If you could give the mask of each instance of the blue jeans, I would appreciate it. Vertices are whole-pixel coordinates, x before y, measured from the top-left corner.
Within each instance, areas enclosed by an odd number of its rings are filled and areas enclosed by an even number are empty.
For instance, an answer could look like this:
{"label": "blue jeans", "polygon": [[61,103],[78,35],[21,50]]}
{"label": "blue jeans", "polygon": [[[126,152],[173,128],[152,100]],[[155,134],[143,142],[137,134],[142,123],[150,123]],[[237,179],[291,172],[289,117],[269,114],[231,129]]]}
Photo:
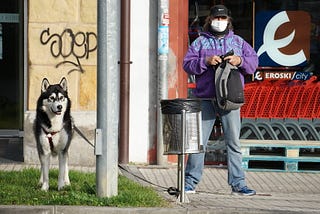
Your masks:
{"label": "blue jeans", "polygon": [[[236,189],[240,189],[246,185],[244,172],[242,168],[242,157],[239,137],[240,137],[241,124],[240,117],[240,109],[231,111],[224,111],[220,109],[210,100],[201,100],[202,120],[202,129],[203,143],[204,149],[206,148],[208,141],[216,119],[217,114],[220,116],[222,124],[227,151],[228,180],[229,185]],[[193,154],[189,154],[187,163],[185,171],[185,185],[194,189],[201,180],[204,166],[204,161],[205,153],[197,153]]]}

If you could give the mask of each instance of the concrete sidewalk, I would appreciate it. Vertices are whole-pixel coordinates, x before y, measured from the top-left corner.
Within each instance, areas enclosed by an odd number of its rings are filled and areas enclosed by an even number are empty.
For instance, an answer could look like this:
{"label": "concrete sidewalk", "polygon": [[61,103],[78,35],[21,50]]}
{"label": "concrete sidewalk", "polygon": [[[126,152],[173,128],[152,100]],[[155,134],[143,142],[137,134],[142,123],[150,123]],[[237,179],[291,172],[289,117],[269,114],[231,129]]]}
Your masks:
{"label": "concrete sidewalk", "polygon": [[[201,210],[206,211],[219,211],[228,210],[237,213],[316,213],[320,213],[320,173],[293,173],[271,172],[246,172],[247,183],[249,187],[257,191],[257,195],[253,196],[234,196],[230,194],[231,190],[227,183],[227,169],[207,166],[204,170],[203,181],[198,185],[196,194],[187,194],[190,203],[176,203],[176,207],[181,207],[197,211]],[[157,185],[164,187],[177,186],[177,169],[174,167],[167,167],[149,166],[137,167],[130,166],[130,170],[136,174],[140,173],[147,181],[151,181]],[[174,203],[177,199],[173,196],[171,196],[162,188],[156,186],[158,190],[166,198]]]}
{"label": "concrete sidewalk", "polygon": [[[293,173],[271,172],[246,172],[247,182],[249,187],[257,191],[257,195],[253,196],[234,196],[230,194],[231,191],[227,183],[227,170],[224,168],[220,168],[205,166],[203,180],[198,186],[196,194],[186,194],[190,203],[179,203],[176,197],[167,193],[168,187],[177,187],[177,170],[176,166],[145,166],[129,165],[124,167],[126,169],[121,171],[122,174],[144,185],[151,186],[155,188],[164,198],[171,202],[172,208],[126,208],[104,207],[55,206],[38,206],[34,207],[26,206],[0,206],[0,213],[75,213],[79,214],[84,213],[155,213],[246,213],[320,213],[320,173]],[[19,170],[29,167],[39,168],[35,165],[26,165],[22,163],[4,163],[0,161],[0,170]],[[71,165],[70,169],[88,172],[94,172],[95,168],[85,167],[72,167]]]}

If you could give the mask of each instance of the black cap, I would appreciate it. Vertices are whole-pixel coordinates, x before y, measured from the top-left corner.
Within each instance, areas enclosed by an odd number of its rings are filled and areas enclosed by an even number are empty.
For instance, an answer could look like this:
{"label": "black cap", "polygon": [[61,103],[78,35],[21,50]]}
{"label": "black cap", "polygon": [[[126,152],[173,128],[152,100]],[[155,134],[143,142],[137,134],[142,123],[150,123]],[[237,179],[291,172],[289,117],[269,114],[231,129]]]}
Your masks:
{"label": "black cap", "polygon": [[229,10],[223,5],[215,5],[215,6],[211,8],[210,13],[210,15],[214,17],[221,16],[229,16]]}

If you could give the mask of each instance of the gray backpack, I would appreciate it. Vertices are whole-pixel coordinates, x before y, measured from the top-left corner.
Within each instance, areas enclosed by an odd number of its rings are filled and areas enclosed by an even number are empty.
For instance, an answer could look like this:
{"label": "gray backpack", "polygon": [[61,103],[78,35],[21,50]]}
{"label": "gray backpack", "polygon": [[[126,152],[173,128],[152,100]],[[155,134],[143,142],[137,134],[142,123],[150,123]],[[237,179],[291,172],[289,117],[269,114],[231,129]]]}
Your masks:
{"label": "gray backpack", "polygon": [[220,108],[227,111],[239,109],[245,102],[244,97],[244,92],[243,87],[240,76],[240,73],[237,67],[232,65],[226,61],[223,61],[218,67],[215,72],[215,77],[216,97],[217,103]]}

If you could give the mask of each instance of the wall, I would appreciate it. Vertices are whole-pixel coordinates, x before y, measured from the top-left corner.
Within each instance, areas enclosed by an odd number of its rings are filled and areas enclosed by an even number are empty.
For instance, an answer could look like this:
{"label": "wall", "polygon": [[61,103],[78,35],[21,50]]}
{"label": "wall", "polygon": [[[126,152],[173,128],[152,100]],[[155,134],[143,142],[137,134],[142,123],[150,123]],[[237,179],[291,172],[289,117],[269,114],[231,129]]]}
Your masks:
{"label": "wall", "polygon": [[[83,0],[29,0],[28,35],[28,79],[27,112],[25,112],[24,131],[24,154],[25,162],[30,163],[38,163],[38,158],[35,147],[34,137],[32,131],[32,127],[35,116],[36,102],[40,92],[41,82],[44,77],[48,78],[50,83],[58,83],[62,77],[66,77],[68,81],[68,89],[69,95],[72,101],[72,114],[76,126],[80,128],[89,139],[93,142],[94,131],[96,123],[96,66],[97,52],[96,48],[97,42],[96,34],[97,1]],[[81,165],[91,165],[95,164],[95,159],[93,148],[83,140],[76,133],[72,142],[70,156],[70,164]]]}
{"label": "wall", "polygon": [[[49,81],[53,83],[60,81],[61,77],[65,76],[69,82],[69,93],[72,100],[72,110],[95,110],[96,106],[96,54],[97,52],[95,48],[97,44],[96,33],[96,1],[80,0],[29,0],[29,24],[28,28],[29,44],[29,86],[28,109],[33,111],[36,107],[36,101],[39,95],[41,82],[44,77],[48,77]],[[73,41],[70,33],[75,34],[75,41]],[[60,38],[62,42],[60,46],[57,42]],[[76,43],[84,43],[77,47]],[[71,51],[71,45],[75,48]]]}
{"label": "wall", "polygon": [[156,145],[153,140],[156,135],[156,129],[150,128],[156,124],[156,99],[157,84],[156,80],[157,74],[157,63],[156,59],[157,49],[157,30],[156,32],[157,16],[153,16],[157,13],[157,1],[140,0],[138,5],[136,1],[131,1],[131,59],[132,63],[130,67],[130,112],[129,145],[129,160],[134,162],[147,163],[153,162],[152,158],[149,154],[153,152],[156,147]]}

